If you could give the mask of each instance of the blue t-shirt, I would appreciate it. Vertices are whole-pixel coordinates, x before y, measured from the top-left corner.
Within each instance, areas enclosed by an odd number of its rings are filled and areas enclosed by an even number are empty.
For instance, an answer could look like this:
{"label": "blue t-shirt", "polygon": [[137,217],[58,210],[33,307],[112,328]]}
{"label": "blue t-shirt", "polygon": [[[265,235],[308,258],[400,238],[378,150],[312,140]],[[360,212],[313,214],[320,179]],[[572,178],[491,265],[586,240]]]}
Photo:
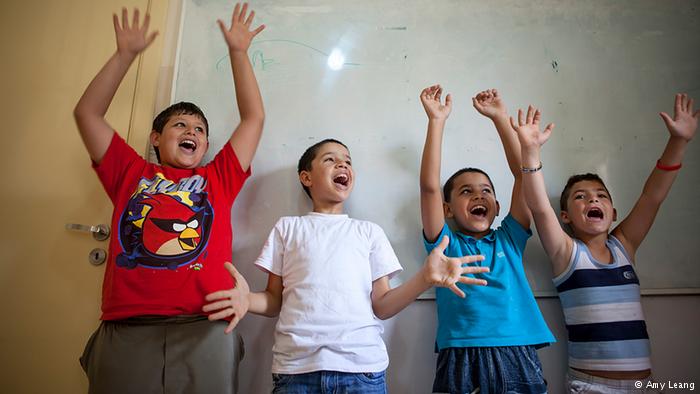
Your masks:
{"label": "blue t-shirt", "polygon": [[522,227],[509,213],[498,228],[479,240],[467,235],[453,231],[445,224],[435,243],[424,242],[428,252],[438,245],[443,236],[448,235],[450,243],[445,251],[445,256],[454,257],[483,254],[486,259],[475,264],[491,268],[490,272],[473,276],[487,280],[488,286],[464,285],[458,282],[458,286],[466,293],[466,298],[460,298],[447,288],[436,288],[437,309],[438,315],[437,346],[438,350],[450,347],[480,347],[538,345],[556,342],[542,316],[528,283],[523,267],[522,256],[527,240],[533,234],[530,230]]}

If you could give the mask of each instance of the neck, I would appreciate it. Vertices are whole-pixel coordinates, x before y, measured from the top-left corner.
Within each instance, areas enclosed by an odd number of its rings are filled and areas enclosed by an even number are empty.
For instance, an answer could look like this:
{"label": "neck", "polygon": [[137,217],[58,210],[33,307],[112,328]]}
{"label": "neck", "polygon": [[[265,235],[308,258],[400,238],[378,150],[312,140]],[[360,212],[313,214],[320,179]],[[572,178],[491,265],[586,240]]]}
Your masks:
{"label": "neck", "polygon": [[313,201],[313,212],[319,213],[330,214],[343,214],[344,212],[343,202],[328,203]]}
{"label": "neck", "polygon": [[605,245],[608,238],[608,234],[607,232],[596,234],[589,234],[585,233],[581,234],[575,231],[574,232],[574,237],[580,240],[584,243],[590,248],[592,246],[596,246]]}

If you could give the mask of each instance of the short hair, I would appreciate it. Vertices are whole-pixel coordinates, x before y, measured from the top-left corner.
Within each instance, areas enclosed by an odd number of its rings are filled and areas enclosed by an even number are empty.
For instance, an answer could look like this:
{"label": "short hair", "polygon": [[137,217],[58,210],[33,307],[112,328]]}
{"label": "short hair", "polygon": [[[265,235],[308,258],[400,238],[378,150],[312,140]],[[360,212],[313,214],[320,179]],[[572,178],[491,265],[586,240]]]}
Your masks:
{"label": "short hair", "polygon": [[[173,104],[162,111],[157,115],[153,121],[152,127],[152,131],[162,134],[163,129],[171,117],[179,115],[194,115],[200,118],[203,122],[205,126],[205,131],[208,138],[209,132],[209,127],[207,119],[201,109],[195,104],[188,102],[179,102],[174,104]],[[160,156],[158,147],[153,146],[158,162],[160,162]]]}
{"label": "short hair", "polygon": [[[569,177],[563,190],[560,197],[560,207],[561,211],[567,211],[568,207],[567,202],[571,192],[571,190],[576,183],[583,181],[592,181],[600,183],[609,195],[610,194],[605,184],[601,178],[597,174],[593,173],[586,173],[584,174],[579,174],[573,175]],[[611,199],[612,202],[612,196]]]}
{"label": "short hair", "polygon": [[479,173],[484,175],[488,179],[495,197],[495,188],[491,179],[488,174],[484,171],[478,168],[468,167],[459,170],[450,176],[450,177],[445,183],[443,190],[444,198],[445,202],[449,203],[451,199],[451,193],[454,187],[454,183],[457,177],[458,177],[464,173]]}
{"label": "short hair", "polygon": [[[300,158],[298,162],[297,171],[299,175],[303,171],[310,171],[312,167],[312,161],[315,159],[319,149],[324,145],[328,143],[335,143],[341,145],[349,150],[347,146],[343,143],[335,139],[328,138],[314,144],[307,148]],[[311,197],[309,188],[302,183],[302,187],[308,196]]]}

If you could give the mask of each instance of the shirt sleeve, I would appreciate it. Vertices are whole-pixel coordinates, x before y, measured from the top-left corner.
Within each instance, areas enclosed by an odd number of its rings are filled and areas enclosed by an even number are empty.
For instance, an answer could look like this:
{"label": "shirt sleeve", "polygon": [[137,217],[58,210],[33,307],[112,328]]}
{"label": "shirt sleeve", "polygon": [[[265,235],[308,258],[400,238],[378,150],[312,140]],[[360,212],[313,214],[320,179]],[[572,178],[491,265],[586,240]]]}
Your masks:
{"label": "shirt sleeve", "polygon": [[522,253],[524,251],[527,241],[532,235],[532,231],[529,229],[525,229],[518,221],[514,219],[510,213],[503,219],[499,230],[503,231],[506,236],[505,238],[514,246],[514,248]]}
{"label": "shirt sleeve", "polygon": [[[423,241],[425,249],[428,254],[437,246],[439,245],[441,241],[444,236],[448,236],[449,242],[448,249],[455,244],[454,239],[455,238],[454,234],[449,227],[447,223],[444,223],[443,227],[440,233],[436,238],[435,242],[429,242],[425,237],[424,231],[423,233]],[[448,252],[446,249],[446,256]]]}
{"label": "shirt sleeve", "polygon": [[247,171],[243,171],[240,163],[230,143],[227,141],[211,162],[205,166],[211,174],[208,176],[216,176],[222,186],[222,189],[227,202],[232,204],[247,178],[251,175],[251,166]]}
{"label": "shirt sleeve", "polygon": [[283,219],[280,219],[270,233],[262,249],[261,253],[254,264],[263,270],[282,277],[283,267],[284,245],[282,234],[283,227],[282,223]]}
{"label": "shirt sleeve", "polygon": [[377,224],[371,224],[370,239],[371,245],[369,258],[372,278],[373,281],[386,276],[392,277],[403,270],[403,269],[384,231]]}
{"label": "shirt sleeve", "polygon": [[119,192],[124,182],[130,179],[128,172],[136,170],[139,174],[147,163],[142,157],[138,155],[134,149],[126,143],[120,135],[115,131],[109,146],[99,165],[93,161],[92,166],[111,200],[115,202],[119,195]]}

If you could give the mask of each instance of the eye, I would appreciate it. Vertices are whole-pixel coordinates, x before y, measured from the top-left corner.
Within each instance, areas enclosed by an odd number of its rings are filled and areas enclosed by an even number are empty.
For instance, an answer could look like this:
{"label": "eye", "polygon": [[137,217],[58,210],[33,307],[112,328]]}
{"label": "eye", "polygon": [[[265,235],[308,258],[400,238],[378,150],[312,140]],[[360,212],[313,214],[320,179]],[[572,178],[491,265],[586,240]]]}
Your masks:
{"label": "eye", "polygon": [[487,188],[486,188],[481,191],[487,194],[490,194],[491,193],[491,189]]}
{"label": "eye", "polygon": [[351,161],[346,161],[345,163],[349,166],[351,166],[352,165]]}
{"label": "eye", "polygon": [[471,190],[469,189],[464,189],[459,193],[462,194],[467,194],[471,193]]}
{"label": "eye", "polygon": [[584,195],[582,194],[576,194],[574,197],[575,200],[582,199],[584,198]]}
{"label": "eye", "polygon": [[605,194],[602,193],[597,195],[599,196],[597,197],[606,199],[609,197]]}
{"label": "eye", "polygon": [[195,130],[200,133],[203,133],[204,131],[205,130],[201,127],[195,127]]}
{"label": "eye", "polygon": [[195,219],[188,223],[187,222],[187,227],[192,228],[197,228],[199,225],[198,220]]}
{"label": "eye", "polygon": [[173,223],[173,230],[177,232],[181,232],[185,230],[186,229],[186,225],[181,223]]}
{"label": "eye", "polygon": [[177,127],[183,127],[185,126],[184,122],[179,121],[175,123],[174,126]]}
{"label": "eye", "polygon": [[325,162],[332,162],[333,160],[333,158],[329,157],[326,158],[322,161]]}

